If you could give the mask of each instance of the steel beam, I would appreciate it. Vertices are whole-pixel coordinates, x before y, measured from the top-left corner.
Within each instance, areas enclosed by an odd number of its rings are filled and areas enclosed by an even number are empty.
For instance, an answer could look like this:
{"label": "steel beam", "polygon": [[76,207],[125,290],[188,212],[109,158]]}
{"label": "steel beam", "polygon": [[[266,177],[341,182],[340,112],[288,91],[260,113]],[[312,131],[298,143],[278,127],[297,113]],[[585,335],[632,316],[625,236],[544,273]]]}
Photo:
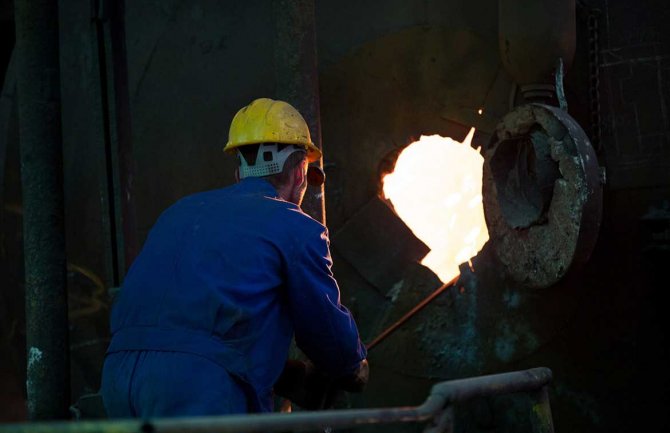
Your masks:
{"label": "steel beam", "polygon": [[59,55],[58,3],[50,0],[17,0],[15,4],[17,61],[18,65],[17,84],[19,103],[19,123],[22,183],[25,271],[27,371],[27,394],[29,418],[33,420],[67,418],[70,399],[70,380],[64,227]]}
{"label": "steel beam", "polygon": [[[314,0],[274,0],[273,5],[276,28],[275,63],[276,97],[293,105],[303,116],[308,124],[312,140],[316,146],[322,149],[319,93],[314,6]],[[324,185],[316,187],[309,186],[302,205],[303,210],[318,221],[325,223],[325,208]],[[313,164],[323,167],[323,159]]]}

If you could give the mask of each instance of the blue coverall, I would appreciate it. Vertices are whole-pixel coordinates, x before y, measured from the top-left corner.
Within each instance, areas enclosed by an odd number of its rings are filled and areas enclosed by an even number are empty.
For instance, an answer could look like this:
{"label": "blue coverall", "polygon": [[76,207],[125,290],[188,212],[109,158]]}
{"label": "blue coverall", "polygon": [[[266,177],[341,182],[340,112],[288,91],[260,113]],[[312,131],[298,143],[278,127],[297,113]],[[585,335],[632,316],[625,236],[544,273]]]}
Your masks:
{"label": "blue coverall", "polygon": [[351,314],[340,302],[339,288],[332,274],[328,235],[325,227],[302,212],[299,206],[278,198],[275,188],[263,178],[248,178],[226,188],[195,194],[182,199],[163,212],[150,232],[142,250],[130,268],[111,314],[112,337],[104,363],[101,393],[109,417],[141,417],[203,415],[272,411],[272,387],[283,369],[293,334],[299,348],[321,369],[335,377],[353,373],[367,354]]}

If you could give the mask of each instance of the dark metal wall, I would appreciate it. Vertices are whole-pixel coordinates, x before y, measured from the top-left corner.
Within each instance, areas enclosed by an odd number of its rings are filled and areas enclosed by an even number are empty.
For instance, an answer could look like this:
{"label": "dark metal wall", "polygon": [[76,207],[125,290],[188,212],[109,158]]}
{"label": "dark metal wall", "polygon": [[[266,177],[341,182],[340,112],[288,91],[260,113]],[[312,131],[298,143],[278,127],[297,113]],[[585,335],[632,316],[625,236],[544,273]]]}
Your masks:
{"label": "dark metal wall", "polygon": [[[668,11],[663,1],[594,0],[578,2],[577,53],[565,85],[571,114],[591,132],[592,107],[588,92],[595,71],[600,82],[602,134],[597,157],[607,170],[603,224],[595,252],[585,269],[547,290],[530,292],[505,279],[487,246],[474,262],[476,281],[442,296],[371,353],[372,377],[369,392],[344,404],[368,406],[420,403],[433,381],[544,365],[555,371],[551,395],[556,431],[624,431],[633,429],[642,416],[652,417],[667,399],[659,390],[666,384],[655,376],[668,359],[662,331],[665,277],[658,270],[667,259],[670,147],[667,115],[670,45],[665,27]],[[406,259],[391,259],[388,251],[420,251],[412,242],[382,237],[366,246],[375,270],[351,259],[350,242],[365,225],[376,220],[395,225],[378,201],[381,173],[390,169],[399,151],[421,134],[438,133],[460,139],[475,125],[475,146],[485,146],[498,119],[508,112],[515,89],[499,62],[496,2],[427,1],[411,2],[396,0],[388,2],[357,1],[317,2],[316,17],[324,165],[327,174],[326,211],[332,238],[336,273],[346,302],[358,318],[364,339],[369,340],[440,284],[431,271]],[[233,159],[221,153],[234,112],[254,98],[276,94],[273,2],[156,1],[127,3],[125,23],[137,235],[140,244],[161,210],[188,193],[233,183]],[[98,38],[89,0],[61,1],[61,56],[66,228],[70,306],[73,397],[98,390],[100,365],[108,337],[109,289],[114,286],[110,231],[109,189]],[[0,307],[10,312],[0,325],[14,329],[0,344],[12,348],[15,369],[26,364],[20,342],[22,321],[13,304],[23,289],[19,280],[20,226],[19,200],[16,134],[8,133],[3,218],[3,294]],[[519,401],[502,398],[480,401],[461,412],[470,430],[512,431],[520,428]],[[591,65],[589,19],[599,9],[600,60]],[[22,373],[3,367],[2,376],[23,384]],[[15,402],[16,389],[0,395]]]}
{"label": "dark metal wall", "polygon": [[[18,145],[8,149],[7,142],[18,143],[17,107],[15,103],[16,79],[7,74],[15,40],[14,12],[12,2],[0,2],[0,76],[4,81],[0,102],[0,156],[0,228],[1,232],[0,269],[3,290],[0,291],[0,349],[4,355],[0,357],[0,377],[4,384],[3,391],[0,395],[0,407],[4,407],[0,419],[9,420],[23,419],[28,415],[25,403],[25,323],[23,319],[23,256],[20,252],[23,238],[21,219],[17,205],[20,201],[20,174],[18,170]],[[7,161],[12,161],[12,168],[8,167]]]}

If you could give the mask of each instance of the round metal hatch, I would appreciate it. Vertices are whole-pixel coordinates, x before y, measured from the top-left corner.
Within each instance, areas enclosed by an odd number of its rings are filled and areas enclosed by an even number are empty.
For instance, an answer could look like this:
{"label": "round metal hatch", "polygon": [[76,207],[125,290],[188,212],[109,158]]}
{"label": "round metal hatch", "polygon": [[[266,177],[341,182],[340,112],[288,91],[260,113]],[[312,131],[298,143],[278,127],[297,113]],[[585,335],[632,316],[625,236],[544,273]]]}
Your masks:
{"label": "round metal hatch", "polygon": [[484,154],[483,187],[483,205],[491,243],[508,277],[530,288],[545,288],[557,282],[570,270],[586,262],[590,256],[596,241],[602,213],[602,183],[597,158],[584,131],[573,118],[560,108],[539,104],[528,104],[516,108],[500,121]]}

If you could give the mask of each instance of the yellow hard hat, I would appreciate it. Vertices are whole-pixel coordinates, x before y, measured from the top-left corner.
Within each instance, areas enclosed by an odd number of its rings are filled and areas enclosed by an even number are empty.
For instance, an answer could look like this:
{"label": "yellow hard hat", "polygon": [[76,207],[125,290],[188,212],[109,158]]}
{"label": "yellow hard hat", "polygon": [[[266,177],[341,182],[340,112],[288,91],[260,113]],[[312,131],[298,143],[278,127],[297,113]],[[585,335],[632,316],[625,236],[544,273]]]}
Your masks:
{"label": "yellow hard hat", "polygon": [[263,143],[274,143],[291,144],[305,148],[309,163],[319,160],[322,154],[319,148],[315,146],[311,139],[308,126],[301,114],[292,106],[286,102],[264,98],[254,100],[248,105],[239,110],[231,122],[228,142],[224,148],[226,152],[232,151],[241,146]]}

